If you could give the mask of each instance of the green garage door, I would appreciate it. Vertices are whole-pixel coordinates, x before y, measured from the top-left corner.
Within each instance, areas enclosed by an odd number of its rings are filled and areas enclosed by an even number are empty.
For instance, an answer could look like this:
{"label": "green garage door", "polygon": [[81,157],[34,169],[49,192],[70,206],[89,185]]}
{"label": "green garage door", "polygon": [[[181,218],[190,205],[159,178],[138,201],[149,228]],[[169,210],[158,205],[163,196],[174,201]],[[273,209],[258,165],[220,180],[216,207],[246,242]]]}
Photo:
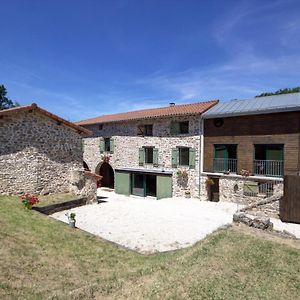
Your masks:
{"label": "green garage door", "polygon": [[157,199],[168,198],[172,197],[172,176],[163,176],[157,175]]}
{"label": "green garage door", "polygon": [[115,175],[115,191],[117,194],[130,195],[130,174],[128,173],[120,172],[116,172]]}

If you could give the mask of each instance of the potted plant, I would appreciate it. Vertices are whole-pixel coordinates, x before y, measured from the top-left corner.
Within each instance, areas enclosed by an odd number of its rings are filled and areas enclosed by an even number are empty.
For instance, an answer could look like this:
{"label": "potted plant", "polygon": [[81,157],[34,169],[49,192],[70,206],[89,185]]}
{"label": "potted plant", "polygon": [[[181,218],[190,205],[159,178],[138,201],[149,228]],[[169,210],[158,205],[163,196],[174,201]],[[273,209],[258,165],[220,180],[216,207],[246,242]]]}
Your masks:
{"label": "potted plant", "polygon": [[206,181],[206,185],[209,186],[214,185],[214,180],[211,178],[207,178]]}
{"label": "potted plant", "polygon": [[102,161],[108,163],[109,163],[110,159],[110,156],[108,155],[102,155]]}
{"label": "potted plant", "polygon": [[242,169],[240,173],[242,176],[247,177],[251,175],[250,171],[245,169]]}
{"label": "potted plant", "polygon": [[65,215],[68,217],[69,225],[71,228],[75,228],[75,224],[76,222],[75,218],[76,214],[74,213],[69,213],[71,214],[66,213]]}
{"label": "potted plant", "polygon": [[185,197],[187,198],[191,198],[191,194],[190,191],[186,190],[188,191],[185,191]]}
{"label": "potted plant", "polygon": [[182,178],[186,178],[184,179],[188,178],[188,172],[185,170],[179,170],[181,169],[177,170],[177,176]]}

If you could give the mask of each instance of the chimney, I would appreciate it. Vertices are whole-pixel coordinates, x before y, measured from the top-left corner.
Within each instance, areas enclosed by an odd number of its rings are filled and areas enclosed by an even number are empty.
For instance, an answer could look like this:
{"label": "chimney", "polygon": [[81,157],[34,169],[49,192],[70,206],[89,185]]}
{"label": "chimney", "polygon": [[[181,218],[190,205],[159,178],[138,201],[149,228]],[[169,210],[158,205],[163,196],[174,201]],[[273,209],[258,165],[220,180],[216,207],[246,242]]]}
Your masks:
{"label": "chimney", "polygon": [[175,103],[174,102],[170,102],[169,105],[171,107],[175,106]]}

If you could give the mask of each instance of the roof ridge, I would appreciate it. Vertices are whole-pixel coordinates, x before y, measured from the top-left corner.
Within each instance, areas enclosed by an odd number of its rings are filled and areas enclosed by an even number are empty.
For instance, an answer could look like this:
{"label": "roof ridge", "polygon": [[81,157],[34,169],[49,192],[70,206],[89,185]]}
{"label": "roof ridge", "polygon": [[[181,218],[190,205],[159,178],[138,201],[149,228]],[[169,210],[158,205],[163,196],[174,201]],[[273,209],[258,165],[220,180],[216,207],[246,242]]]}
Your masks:
{"label": "roof ridge", "polygon": [[33,104],[27,105],[14,107],[8,109],[0,110],[0,115],[3,115],[16,113],[24,111],[28,111],[32,110],[37,111],[48,117],[66,125],[83,133],[90,134],[91,134],[91,132],[85,128],[77,124],[62,118],[40,107],[35,103],[31,103]]}
{"label": "roof ridge", "polygon": [[80,120],[74,123],[76,123],[77,124],[82,122],[89,121],[99,118],[110,117],[121,115],[133,114],[136,113],[149,112],[157,110],[167,110],[171,108],[186,107],[196,105],[204,105],[216,103],[216,104],[220,101],[217,99],[214,99],[206,101],[201,102],[201,101],[191,103],[177,104],[170,106],[157,107],[142,109],[135,110],[122,112],[117,113],[100,115],[95,117]]}

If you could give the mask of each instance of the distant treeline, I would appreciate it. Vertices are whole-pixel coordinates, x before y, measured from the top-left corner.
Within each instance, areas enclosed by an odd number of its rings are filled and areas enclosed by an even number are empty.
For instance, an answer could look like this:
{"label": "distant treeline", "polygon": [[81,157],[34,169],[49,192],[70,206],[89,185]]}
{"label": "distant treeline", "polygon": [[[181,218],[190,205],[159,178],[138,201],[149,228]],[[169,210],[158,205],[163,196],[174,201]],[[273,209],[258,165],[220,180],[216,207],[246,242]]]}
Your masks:
{"label": "distant treeline", "polygon": [[262,97],[275,95],[284,94],[295,93],[300,92],[300,87],[293,87],[295,88],[290,88],[280,89],[275,92],[269,92],[261,93],[260,95],[254,96],[257,97]]}

